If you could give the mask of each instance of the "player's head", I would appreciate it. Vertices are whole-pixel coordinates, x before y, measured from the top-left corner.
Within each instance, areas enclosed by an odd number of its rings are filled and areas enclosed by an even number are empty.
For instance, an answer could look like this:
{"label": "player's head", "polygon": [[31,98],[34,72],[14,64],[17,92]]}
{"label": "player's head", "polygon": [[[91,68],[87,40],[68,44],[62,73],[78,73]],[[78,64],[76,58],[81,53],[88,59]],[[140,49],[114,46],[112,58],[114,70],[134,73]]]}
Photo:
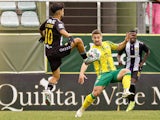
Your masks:
{"label": "player's head", "polygon": [[100,30],[96,29],[92,31],[92,39],[93,41],[96,46],[100,46],[102,42],[102,37],[103,39],[102,34],[102,32]]}
{"label": "player's head", "polygon": [[60,3],[54,2],[52,3],[51,3],[50,7],[50,11],[52,14],[52,16],[58,16],[63,17],[64,15],[64,3]]}
{"label": "player's head", "polygon": [[130,35],[130,42],[133,43],[136,41],[137,37],[137,30],[133,29],[135,30],[131,30],[129,31]]}

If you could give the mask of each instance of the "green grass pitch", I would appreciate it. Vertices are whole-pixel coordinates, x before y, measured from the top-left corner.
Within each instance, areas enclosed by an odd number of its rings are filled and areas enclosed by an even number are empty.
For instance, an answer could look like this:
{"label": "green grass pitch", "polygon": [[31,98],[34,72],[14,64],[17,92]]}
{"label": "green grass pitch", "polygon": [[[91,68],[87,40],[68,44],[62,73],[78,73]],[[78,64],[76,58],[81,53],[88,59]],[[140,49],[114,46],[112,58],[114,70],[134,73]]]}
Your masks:
{"label": "green grass pitch", "polygon": [[4,111],[0,111],[0,120],[160,120],[160,110],[144,111],[140,111],[137,110],[129,112],[121,111],[86,111],[81,118],[75,118],[74,116],[76,112],[74,111],[28,111],[18,112]]}

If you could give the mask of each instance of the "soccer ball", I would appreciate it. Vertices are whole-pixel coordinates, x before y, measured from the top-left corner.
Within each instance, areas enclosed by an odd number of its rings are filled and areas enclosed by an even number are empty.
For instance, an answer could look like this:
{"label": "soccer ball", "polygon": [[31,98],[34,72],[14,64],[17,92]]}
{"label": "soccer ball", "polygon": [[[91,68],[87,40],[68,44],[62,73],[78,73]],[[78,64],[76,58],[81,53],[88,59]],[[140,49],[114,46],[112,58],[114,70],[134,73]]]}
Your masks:
{"label": "soccer ball", "polygon": [[92,49],[91,49],[87,52],[87,56],[92,58],[96,58],[99,59],[100,57],[100,51],[98,49],[94,48]]}
{"label": "soccer ball", "polygon": [[85,61],[86,64],[89,64],[100,59],[100,51],[98,49],[94,48],[92,49],[90,49],[87,53],[87,59]]}

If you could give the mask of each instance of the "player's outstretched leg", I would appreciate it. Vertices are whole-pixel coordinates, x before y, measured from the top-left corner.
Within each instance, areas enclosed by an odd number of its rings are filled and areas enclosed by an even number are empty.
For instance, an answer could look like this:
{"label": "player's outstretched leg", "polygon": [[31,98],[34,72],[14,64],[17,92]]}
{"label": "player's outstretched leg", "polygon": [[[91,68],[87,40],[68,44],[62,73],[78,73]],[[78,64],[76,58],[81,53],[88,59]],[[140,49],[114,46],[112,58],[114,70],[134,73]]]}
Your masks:
{"label": "player's outstretched leg", "polygon": [[98,86],[100,85],[96,86],[95,84],[95,88],[94,86],[92,93],[86,96],[86,97],[82,105],[78,110],[76,113],[75,117],[81,117],[82,116],[84,111],[93,103],[97,96],[99,96],[102,92],[104,88],[104,86]]}
{"label": "player's outstretched leg", "polygon": [[93,103],[96,97],[93,96],[93,94],[88,94],[90,95],[87,95],[82,105],[78,110],[76,113],[75,117],[80,117],[84,114],[83,113],[85,110],[86,109]]}
{"label": "player's outstretched leg", "polygon": [[73,39],[71,43],[72,51],[74,48],[78,48],[77,49],[79,53],[83,59],[86,59],[87,57],[85,49],[84,44],[81,38],[73,38],[75,39],[71,38]]}
{"label": "player's outstretched leg", "polygon": [[84,44],[82,40],[83,39],[78,38],[74,38],[74,40],[72,40],[71,45],[72,49],[77,48],[77,49],[79,52],[81,56],[86,64],[90,64],[92,62],[96,61],[98,58],[100,54],[96,51],[94,50],[93,52],[94,56],[90,56],[90,55],[87,56],[85,49]]}

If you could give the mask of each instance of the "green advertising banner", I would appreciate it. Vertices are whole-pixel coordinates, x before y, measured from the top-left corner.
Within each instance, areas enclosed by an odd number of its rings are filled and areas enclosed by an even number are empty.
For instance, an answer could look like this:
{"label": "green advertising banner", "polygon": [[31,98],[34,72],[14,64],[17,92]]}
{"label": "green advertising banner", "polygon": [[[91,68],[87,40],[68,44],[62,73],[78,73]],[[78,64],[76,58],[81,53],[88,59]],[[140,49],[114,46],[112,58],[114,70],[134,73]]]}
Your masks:
{"label": "green advertising banner", "polygon": [[[13,72],[17,73],[26,72],[42,72],[46,71],[47,73],[51,73],[51,70],[48,63],[47,58],[46,61],[46,65],[44,65],[44,45],[38,42],[39,37],[40,37],[39,33],[35,34],[30,33],[32,34],[27,33],[29,34],[0,34],[0,58],[1,56],[0,63],[0,72],[3,73]],[[160,58],[159,46],[160,40],[160,35],[152,35],[146,34],[142,35],[138,35],[138,40],[139,40],[145,43],[150,49],[151,53],[145,64],[143,68],[143,72],[149,74],[149,73],[154,74],[159,74],[160,72],[160,62],[159,64]],[[78,74],[80,70],[81,65],[83,61],[79,54],[77,50],[76,49],[72,51],[70,55],[63,58],[63,63],[61,66],[61,72],[65,74]],[[125,34],[103,34],[103,41],[108,40],[113,42],[118,43],[124,40],[125,36]],[[85,47],[87,51],[90,48],[88,44],[92,43],[91,36],[91,34],[73,34],[74,38],[79,37],[84,41]],[[115,51],[114,50],[112,54],[115,62],[116,67],[119,68],[118,63],[116,58],[117,56],[117,52]],[[87,72],[90,73],[94,73],[93,67],[91,64]],[[125,62],[125,53],[122,57],[123,62]],[[65,39],[64,44],[66,41]],[[43,69],[46,68],[45,70]]]}
{"label": "green advertising banner", "polygon": [[[157,35],[141,34],[139,35],[138,36],[138,40],[142,41],[143,42],[149,47],[151,52],[149,57],[148,57],[147,61],[144,65],[143,70],[142,72],[148,74],[159,74],[160,72],[160,50],[159,46],[160,44],[160,35]],[[65,74],[70,74],[72,73],[77,74],[80,70],[81,65],[83,61],[79,54],[77,50],[76,49],[72,51],[70,55],[63,58],[63,63],[61,66],[61,72]],[[117,43],[118,43],[124,40],[125,36],[125,34],[103,34],[103,41],[107,41],[105,40],[111,41]],[[91,34],[73,34],[74,38],[79,37],[82,39],[85,45],[86,50],[90,49],[89,48],[89,43],[92,43],[91,36]],[[112,55],[114,59],[116,67],[119,68],[117,60],[117,51],[113,51]],[[49,73],[51,73],[51,70],[48,62],[46,62],[46,71]],[[88,68],[87,73],[94,73],[94,70],[92,65],[90,65],[89,70]],[[126,54],[122,55],[122,58],[125,63],[125,55]]]}

